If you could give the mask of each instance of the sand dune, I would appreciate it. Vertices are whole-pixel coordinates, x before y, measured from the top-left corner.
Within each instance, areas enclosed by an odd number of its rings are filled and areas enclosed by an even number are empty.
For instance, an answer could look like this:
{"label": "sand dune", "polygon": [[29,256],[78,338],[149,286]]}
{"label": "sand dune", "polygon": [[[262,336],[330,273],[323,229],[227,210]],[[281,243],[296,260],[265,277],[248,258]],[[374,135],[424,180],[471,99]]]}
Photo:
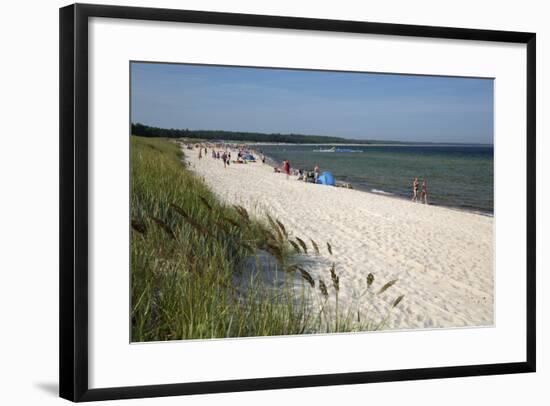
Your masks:
{"label": "sand dune", "polygon": [[[359,307],[362,313],[377,321],[386,316],[392,302],[397,296],[404,294],[405,298],[389,316],[386,328],[400,329],[454,327],[493,325],[493,308],[493,218],[442,207],[424,205],[400,199],[354,190],[302,183],[292,176],[287,180],[285,175],[273,173],[273,168],[260,163],[241,165],[234,164],[225,169],[221,160],[214,160],[208,155],[199,160],[197,151],[184,151],[191,169],[204,179],[218,197],[224,202],[241,205],[256,215],[262,216],[266,211],[281,220],[292,234],[305,240],[314,239],[321,247],[321,255],[307,258],[307,268],[316,279],[322,278],[329,286],[330,279],[329,266],[334,261],[340,278],[342,307]],[[399,279],[396,284],[374,300],[358,299],[365,289],[368,272],[375,276],[374,288],[379,288],[388,280]],[[334,255],[328,253],[326,242],[332,244]]]}

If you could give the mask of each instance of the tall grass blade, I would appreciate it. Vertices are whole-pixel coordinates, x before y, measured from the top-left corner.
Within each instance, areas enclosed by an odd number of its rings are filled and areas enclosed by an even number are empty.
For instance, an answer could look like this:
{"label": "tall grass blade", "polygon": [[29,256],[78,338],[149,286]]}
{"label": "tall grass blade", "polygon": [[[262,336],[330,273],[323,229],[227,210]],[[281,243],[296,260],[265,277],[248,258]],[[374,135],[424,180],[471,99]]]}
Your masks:
{"label": "tall grass blade", "polygon": [[340,287],[339,282],[339,277],[336,273],[335,268],[335,264],[333,263],[330,269],[331,278],[333,285],[334,289],[338,292]]}
{"label": "tall grass blade", "polygon": [[282,232],[286,240],[287,238],[288,240],[288,234],[285,227],[284,226],[279,220],[275,220],[278,226]]}
{"label": "tall grass blade", "polygon": [[131,222],[132,229],[142,234],[146,234],[147,230],[147,228],[144,222],[134,219],[132,219]]}
{"label": "tall grass blade", "polygon": [[185,221],[199,232],[205,234],[211,234],[210,231],[205,228],[197,222],[182,208],[173,203],[170,203],[170,205],[179,215],[183,217]]}
{"label": "tall grass blade", "polygon": [[392,305],[393,309],[394,308],[403,300],[404,296],[405,295],[400,295],[400,296],[396,298]]}
{"label": "tall grass blade", "polygon": [[296,240],[300,245],[304,253],[307,254],[307,246],[303,240],[298,237],[295,237]]}
{"label": "tall grass blade", "polygon": [[290,240],[289,241],[289,242],[292,246],[295,252],[299,254],[300,252],[301,254],[301,251],[298,245],[294,241]]}
{"label": "tall grass blade", "polygon": [[310,238],[310,240],[314,249],[314,250],[318,256],[320,253],[320,252],[319,248],[317,244],[314,240]]}
{"label": "tall grass blade", "polygon": [[154,221],[157,225],[171,237],[171,239],[175,239],[176,238],[174,233],[172,229],[164,222],[158,218],[153,216],[149,215],[149,218]]}
{"label": "tall grass blade", "polygon": [[374,275],[371,273],[369,273],[367,277],[367,286],[368,288],[373,284],[374,280]]}
{"label": "tall grass blade", "polygon": [[246,222],[250,222],[250,218],[248,213],[246,209],[243,207],[239,205],[234,205],[235,208],[239,214]]}
{"label": "tall grass blade", "polygon": [[395,279],[388,282],[384,285],[382,287],[378,292],[378,294],[380,294],[384,292],[391,287],[397,282],[397,279]]}
{"label": "tall grass blade", "polygon": [[296,268],[298,269],[303,279],[304,279],[309,283],[312,288],[315,288],[315,282],[311,274],[301,267]]}
{"label": "tall grass blade", "polygon": [[202,196],[200,195],[198,196],[200,200],[206,208],[210,211],[212,211],[212,207],[208,201]]}
{"label": "tall grass blade", "polygon": [[319,282],[319,289],[324,298],[327,299],[328,297],[328,290],[326,285],[323,280],[320,279]]}

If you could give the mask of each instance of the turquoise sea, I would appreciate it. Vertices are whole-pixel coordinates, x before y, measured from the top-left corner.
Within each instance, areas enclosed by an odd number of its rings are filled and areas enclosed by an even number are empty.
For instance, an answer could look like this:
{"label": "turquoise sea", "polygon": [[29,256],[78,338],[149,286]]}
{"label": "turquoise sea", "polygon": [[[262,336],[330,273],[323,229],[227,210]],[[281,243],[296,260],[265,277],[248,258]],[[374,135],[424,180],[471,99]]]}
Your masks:
{"label": "turquoise sea", "polygon": [[493,214],[493,146],[467,145],[432,145],[382,146],[367,145],[363,146],[335,146],[335,152],[328,152],[333,146],[291,145],[257,145],[254,149],[263,151],[266,156],[277,164],[288,158],[292,168],[311,170],[317,163],[323,171],[331,171],[338,182],[349,182],[356,189],[404,198],[411,198],[413,177],[417,176],[421,182],[426,178],[430,204],[449,206],[489,214]]}

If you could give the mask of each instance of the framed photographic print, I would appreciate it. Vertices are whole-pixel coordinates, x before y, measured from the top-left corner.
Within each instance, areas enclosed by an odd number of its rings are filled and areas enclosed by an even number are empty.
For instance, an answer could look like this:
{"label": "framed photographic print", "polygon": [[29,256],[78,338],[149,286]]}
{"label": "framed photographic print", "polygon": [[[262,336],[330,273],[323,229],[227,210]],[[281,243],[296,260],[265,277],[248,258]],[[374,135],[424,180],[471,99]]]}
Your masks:
{"label": "framed photographic print", "polygon": [[75,401],[83,401],[530,372],[535,372],[535,33],[528,33],[240,14],[77,4],[60,9],[60,396]]}

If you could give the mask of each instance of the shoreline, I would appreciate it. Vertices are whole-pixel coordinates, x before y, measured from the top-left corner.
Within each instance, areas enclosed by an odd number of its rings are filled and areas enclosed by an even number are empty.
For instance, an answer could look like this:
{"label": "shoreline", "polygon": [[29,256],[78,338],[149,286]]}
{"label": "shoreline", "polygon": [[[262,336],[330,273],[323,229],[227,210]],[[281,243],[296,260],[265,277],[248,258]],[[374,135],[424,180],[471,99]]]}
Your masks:
{"label": "shoreline", "polygon": [[466,148],[470,147],[474,148],[479,147],[494,147],[490,144],[441,144],[433,143],[417,144],[395,143],[378,143],[374,144],[348,143],[287,143],[265,142],[225,141],[228,143],[240,143],[251,146],[258,145],[266,145],[289,146],[336,146],[334,147],[343,146],[370,147],[435,147],[433,148],[442,147],[462,147]]}
{"label": "shoreline", "polygon": [[[405,298],[388,322],[387,329],[405,329],[486,326],[494,324],[493,229],[493,217],[436,205],[414,204],[407,199],[360,190],[332,187],[297,181],[293,175],[287,180],[285,175],[274,173],[272,167],[260,162],[249,164],[232,164],[225,169],[222,162],[207,155],[198,160],[198,149],[188,150],[182,147],[189,169],[202,178],[220,200],[230,205],[243,205],[254,217],[265,218],[266,212],[281,221],[293,236],[300,237],[305,241],[315,240],[321,248],[320,254],[296,256],[313,276],[315,280],[330,282],[329,268],[333,263],[341,281],[340,304],[347,307],[358,307],[374,320],[379,320],[391,311],[391,303],[400,294]],[[397,279],[396,285],[378,297],[377,303],[361,303],[361,293],[365,288],[365,279],[368,273],[374,274],[377,289],[385,282]],[[324,246],[329,241],[334,254],[329,254]]]}
{"label": "shoreline", "polygon": [[[485,211],[481,209],[471,207],[471,208],[449,204],[440,204],[428,203],[427,206],[433,206],[447,208],[452,210],[484,216],[494,218],[494,211]],[[355,190],[366,193],[383,196],[390,198],[398,199],[404,201],[412,202],[410,198],[390,192],[387,192],[383,190],[376,192],[361,187],[356,188],[354,184],[350,184],[353,186],[353,190]],[[266,164],[267,164],[273,167],[280,167],[282,164],[270,156],[264,153],[266,160]],[[260,156],[259,152],[256,150],[252,150],[256,156]]]}

